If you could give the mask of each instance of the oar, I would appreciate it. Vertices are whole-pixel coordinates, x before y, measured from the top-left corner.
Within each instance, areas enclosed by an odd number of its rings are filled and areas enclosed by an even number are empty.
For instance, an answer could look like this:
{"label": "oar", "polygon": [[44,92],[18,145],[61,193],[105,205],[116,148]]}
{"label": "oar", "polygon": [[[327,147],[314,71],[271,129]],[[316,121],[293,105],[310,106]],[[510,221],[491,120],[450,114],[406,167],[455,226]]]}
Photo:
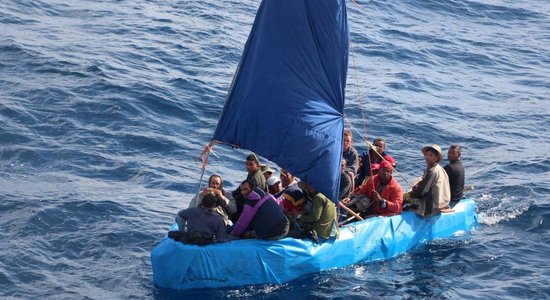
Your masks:
{"label": "oar", "polygon": [[352,210],[340,202],[339,201],[338,205],[345,210],[351,214],[356,218],[359,220],[363,220],[363,218]]}

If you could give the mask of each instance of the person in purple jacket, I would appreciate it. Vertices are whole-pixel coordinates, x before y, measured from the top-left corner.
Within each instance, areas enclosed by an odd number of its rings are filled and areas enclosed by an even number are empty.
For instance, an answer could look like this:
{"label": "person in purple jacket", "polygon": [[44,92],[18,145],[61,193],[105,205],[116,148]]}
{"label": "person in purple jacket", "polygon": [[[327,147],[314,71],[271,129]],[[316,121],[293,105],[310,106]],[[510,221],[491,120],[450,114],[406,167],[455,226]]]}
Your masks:
{"label": "person in purple jacket", "polygon": [[258,188],[251,189],[250,181],[246,180],[241,183],[241,192],[246,198],[243,211],[231,233],[234,237],[249,238],[256,238],[266,240],[277,240],[283,238],[287,235],[289,228],[289,222],[282,210],[271,194],[267,194],[262,190]]}

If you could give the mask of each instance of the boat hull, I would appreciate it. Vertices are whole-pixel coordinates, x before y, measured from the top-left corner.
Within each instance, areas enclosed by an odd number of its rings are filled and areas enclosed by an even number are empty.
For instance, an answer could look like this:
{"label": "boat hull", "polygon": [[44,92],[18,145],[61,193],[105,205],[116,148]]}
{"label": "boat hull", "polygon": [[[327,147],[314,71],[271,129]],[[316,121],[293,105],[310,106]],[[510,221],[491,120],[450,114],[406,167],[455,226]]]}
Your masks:
{"label": "boat hull", "polygon": [[388,217],[377,217],[350,224],[341,228],[339,237],[317,245],[308,240],[288,238],[277,241],[249,240],[237,240],[229,242],[204,246],[186,245],[166,237],[153,249],[151,256],[154,283],[160,287],[181,290],[197,288],[212,288],[267,284],[282,284],[304,275],[338,267],[344,267],[356,263],[388,259],[404,253],[422,243],[437,239],[457,236],[473,230],[477,222],[475,201],[464,199],[454,207],[454,212],[441,214],[428,218],[423,218],[411,212],[404,212],[399,215]]}

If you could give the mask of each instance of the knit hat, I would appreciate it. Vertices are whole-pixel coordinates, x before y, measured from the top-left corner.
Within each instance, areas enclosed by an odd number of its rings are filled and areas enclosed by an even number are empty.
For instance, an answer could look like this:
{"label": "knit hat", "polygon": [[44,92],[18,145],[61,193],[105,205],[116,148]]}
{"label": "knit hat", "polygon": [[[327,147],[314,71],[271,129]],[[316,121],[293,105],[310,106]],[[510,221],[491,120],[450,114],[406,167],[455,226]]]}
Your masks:
{"label": "knit hat", "polygon": [[381,170],[381,168],[386,168],[392,171],[393,171],[393,168],[390,162],[386,161],[382,161],[379,166]]}
{"label": "knit hat", "polygon": [[380,164],[374,163],[372,163],[371,166],[370,170],[372,171],[379,170],[380,168]]}
{"label": "knit hat", "polygon": [[431,144],[433,145],[428,145],[422,148],[422,153],[425,155],[426,152],[430,150],[436,151],[435,152],[438,157],[438,161],[439,163],[442,159],[442,151],[440,146],[436,144]]}
{"label": "knit hat", "polygon": [[267,179],[267,184],[268,186],[272,186],[279,182],[281,182],[279,178],[275,176],[272,176]]}

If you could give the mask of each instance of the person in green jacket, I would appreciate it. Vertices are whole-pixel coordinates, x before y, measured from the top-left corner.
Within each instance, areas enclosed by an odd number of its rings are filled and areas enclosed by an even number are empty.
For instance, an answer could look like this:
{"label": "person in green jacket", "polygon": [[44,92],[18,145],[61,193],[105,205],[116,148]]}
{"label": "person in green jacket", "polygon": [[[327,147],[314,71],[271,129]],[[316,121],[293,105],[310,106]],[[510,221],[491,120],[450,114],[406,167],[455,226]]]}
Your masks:
{"label": "person in green jacket", "polygon": [[304,181],[300,181],[298,184],[303,191],[311,196],[311,207],[310,212],[304,214],[299,217],[298,221],[304,233],[311,238],[315,242],[319,242],[318,238],[329,239],[332,237],[336,237],[338,233],[335,204],[331,200]]}

